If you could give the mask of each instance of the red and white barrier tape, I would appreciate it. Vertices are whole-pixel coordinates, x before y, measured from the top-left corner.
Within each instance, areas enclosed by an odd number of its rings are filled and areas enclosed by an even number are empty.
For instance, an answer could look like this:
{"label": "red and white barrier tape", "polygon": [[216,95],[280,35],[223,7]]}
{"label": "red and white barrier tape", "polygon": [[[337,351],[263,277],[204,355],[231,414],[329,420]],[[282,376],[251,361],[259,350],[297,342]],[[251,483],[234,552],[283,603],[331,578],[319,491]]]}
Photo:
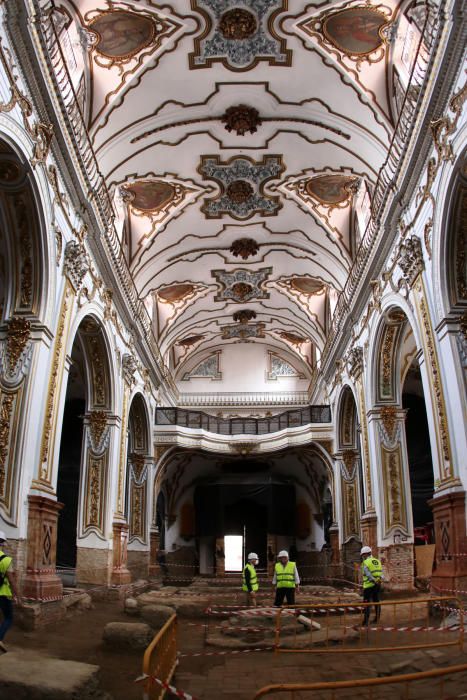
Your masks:
{"label": "red and white barrier tape", "polygon": [[135,682],[142,682],[148,680],[153,684],[155,683],[167,690],[173,695],[184,700],[197,700],[194,696],[178,689],[171,685],[166,683],[159,679],[154,676],[149,676],[146,674],[144,674],[136,679],[135,678]]}
{"label": "red and white barrier tape", "polygon": [[267,627],[259,627],[255,628],[251,627],[231,626],[213,625],[209,625],[209,623],[194,623],[190,622],[186,624],[189,626],[200,627],[204,628],[209,627],[209,629],[220,629],[225,631],[229,630],[230,631],[243,631],[258,632],[268,630],[271,628]]}
{"label": "red and white barrier tape", "polygon": [[252,648],[236,650],[217,651],[209,652],[202,652],[180,653],[178,655],[179,658],[186,657],[217,656],[236,655],[245,654],[255,652],[271,651],[275,648],[272,646],[266,646],[268,647],[256,648]]}
{"label": "red and white barrier tape", "polygon": [[446,628],[431,626],[398,627],[374,627],[362,628],[362,630],[368,629],[369,631],[386,632],[406,632],[410,633],[417,632],[455,632],[460,629],[460,625],[453,625]]}

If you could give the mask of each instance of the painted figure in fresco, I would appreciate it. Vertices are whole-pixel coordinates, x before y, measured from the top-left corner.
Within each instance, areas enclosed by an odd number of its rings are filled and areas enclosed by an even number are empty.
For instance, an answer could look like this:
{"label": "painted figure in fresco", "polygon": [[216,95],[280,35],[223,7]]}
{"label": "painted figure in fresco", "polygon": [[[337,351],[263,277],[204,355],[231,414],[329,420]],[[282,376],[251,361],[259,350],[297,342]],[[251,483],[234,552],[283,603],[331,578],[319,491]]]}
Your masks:
{"label": "painted figure in fresco", "polygon": [[149,18],[130,13],[113,11],[102,15],[92,22],[91,29],[98,33],[97,51],[102,54],[111,58],[121,58],[133,55],[150,43],[154,35],[154,24]]}
{"label": "painted figure in fresco", "polygon": [[346,11],[337,13],[326,20],[324,28],[326,37],[339,48],[345,52],[352,54],[367,54],[377,49],[383,42],[379,32],[380,28],[386,23],[384,18],[380,13],[364,8]]}

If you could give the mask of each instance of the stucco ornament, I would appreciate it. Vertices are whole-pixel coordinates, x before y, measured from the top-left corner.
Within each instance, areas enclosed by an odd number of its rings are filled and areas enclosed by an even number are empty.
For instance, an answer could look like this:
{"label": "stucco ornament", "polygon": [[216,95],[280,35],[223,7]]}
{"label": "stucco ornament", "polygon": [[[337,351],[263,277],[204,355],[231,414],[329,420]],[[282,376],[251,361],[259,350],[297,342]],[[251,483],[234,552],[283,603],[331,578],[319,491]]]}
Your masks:
{"label": "stucco ornament", "polygon": [[418,276],[424,269],[424,265],[422,247],[420,239],[415,236],[410,236],[400,247],[398,263],[409,286],[412,286]]}
{"label": "stucco ornament", "polygon": [[235,131],[238,135],[242,136],[249,132],[253,134],[257,131],[257,127],[261,125],[262,121],[259,116],[259,113],[256,109],[243,104],[239,104],[228,108],[222,117],[222,121],[225,125],[225,129],[230,132]]}
{"label": "stucco ornament", "polygon": [[65,245],[64,262],[64,272],[77,292],[80,288],[83,280],[90,267],[88,257],[84,245],[75,241],[70,241]]}

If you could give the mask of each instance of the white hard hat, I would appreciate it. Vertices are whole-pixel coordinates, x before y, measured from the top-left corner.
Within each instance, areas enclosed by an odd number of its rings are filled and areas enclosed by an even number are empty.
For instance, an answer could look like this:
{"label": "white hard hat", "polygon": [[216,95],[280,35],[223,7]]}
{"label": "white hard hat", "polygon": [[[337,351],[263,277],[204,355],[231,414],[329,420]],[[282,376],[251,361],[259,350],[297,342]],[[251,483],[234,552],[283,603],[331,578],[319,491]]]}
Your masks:
{"label": "white hard hat", "polygon": [[257,554],[253,552],[252,552],[248,554],[248,560],[259,560],[259,558]]}
{"label": "white hard hat", "polygon": [[7,540],[5,533],[2,531],[0,531],[0,542],[6,542]]}
{"label": "white hard hat", "polygon": [[288,552],[284,550],[282,550],[277,554],[278,558],[284,557],[288,558]]}
{"label": "white hard hat", "polygon": [[362,555],[367,554],[371,554],[371,547],[367,546],[363,546],[360,551],[361,556]]}

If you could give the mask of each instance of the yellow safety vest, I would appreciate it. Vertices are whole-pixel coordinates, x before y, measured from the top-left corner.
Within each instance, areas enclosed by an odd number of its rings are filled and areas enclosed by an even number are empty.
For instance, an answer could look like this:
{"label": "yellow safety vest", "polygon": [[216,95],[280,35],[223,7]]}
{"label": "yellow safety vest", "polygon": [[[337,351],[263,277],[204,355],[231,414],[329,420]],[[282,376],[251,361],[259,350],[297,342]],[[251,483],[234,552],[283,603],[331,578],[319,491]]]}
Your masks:
{"label": "yellow safety vest", "polygon": [[0,587],[0,596],[9,598],[13,597],[12,591],[7,576],[6,578],[6,573],[10,566],[12,562],[12,558],[4,554],[4,552],[0,549],[0,557],[4,557],[0,561],[0,578],[3,578],[3,583]]}
{"label": "yellow safety vest", "polygon": [[276,580],[276,584],[277,588],[295,588],[296,585],[295,580],[295,562],[288,561],[284,567],[280,562],[277,562],[275,566]]}
{"label": "yellow safety vest", "polygon": [[369,557],[363,561],[361,567],[362,571],[363,585],[363,589],[371,587],[375,585],[373,581],[365,574],[365,567],[367,568],[373,577],[377,581],[375,582],[380,582],[382,577],[382,567],[381,563],[377,558]]}
{"label": "yellow safety vest", "polygon": [[250,579],[251,591],[256,592],[259,588],[256,570],[254,566],[248,563],[244,568],[242,576],[243,578],[243,584],[242,588],[244,592],[249,592],[246,582],[245,572],[247,568],[250,572]]}

